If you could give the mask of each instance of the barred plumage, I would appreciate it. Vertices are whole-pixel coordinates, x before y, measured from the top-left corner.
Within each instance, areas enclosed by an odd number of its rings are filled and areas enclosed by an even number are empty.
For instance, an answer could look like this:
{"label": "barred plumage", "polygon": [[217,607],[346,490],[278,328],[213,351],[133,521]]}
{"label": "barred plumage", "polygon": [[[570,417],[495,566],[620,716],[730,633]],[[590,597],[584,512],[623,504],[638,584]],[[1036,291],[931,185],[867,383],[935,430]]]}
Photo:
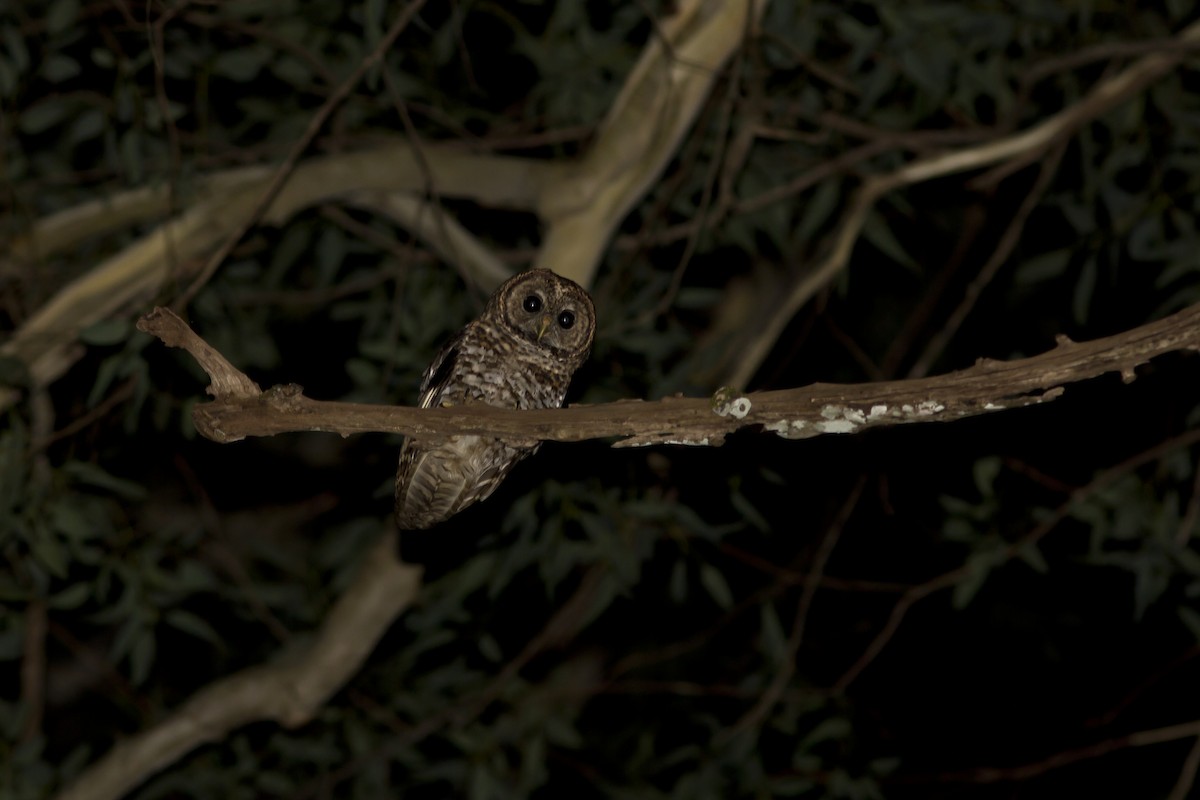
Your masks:
{"label": "barred plumage", "polygon": [[[542,268],[521,273],[507,280],[489,300],[483,312],[445,345],[423,375],[419,405],[424,408],[476,403],[511,408],[560,407],[573,374],[589,355],[595,328],[595,309],[586,291],[573,282]],[[426,529],[448,518],[464,508],[489,496],[517,462],[538,450],[539,442],[512,441],[475,436],[457,436],[427,445],[410,437],[401,451],[396,481],[395,517],[401,530]]]}

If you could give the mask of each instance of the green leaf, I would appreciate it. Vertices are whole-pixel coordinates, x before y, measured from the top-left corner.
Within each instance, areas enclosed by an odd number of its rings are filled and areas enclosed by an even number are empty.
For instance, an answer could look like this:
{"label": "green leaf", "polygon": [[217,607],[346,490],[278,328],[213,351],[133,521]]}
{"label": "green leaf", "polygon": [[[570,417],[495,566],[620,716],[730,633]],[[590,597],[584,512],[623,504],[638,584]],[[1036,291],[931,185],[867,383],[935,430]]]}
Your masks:
{"label": "green leaf", "polygon": [[143,486],[132,481],[122,479],[112,475],[97,465],[88,462],[70,461],[63,466],[63,471],[77,482],[84,485],[104,490],[128,500],[135,500],[139,501],[145,498],[147,491]]}
{"label": "green leaf", "polygon": [[78,115],[71,123],[67,134],[68,141],[77,144],[95,139],[103,134],[108,123],[107,116],[100,108],[90,108]]}
{"label": "green leaf", "polygon": [[380,385],[381,381],[380,369],[373,363],[361,358],[350,358],[345,362],[344,369],[356,386],[367,388],[372,388]]}
{"label": "green leaf", "polygon": [[772,663],[777,665],[786,661],[789,656],[787,639],[774,606],[769,602],[764,602],[760,607],[760,626],[763,650]]}
{"label": "green leaf", "polygon": [[108,391],[127,367],[129,362],[128,354],[121,352],[117,352],[104,359],[101,363],[86,401],[88,407],[93,408],[101,402]]}
{"label": "green leaf", "polygon": [[32,554],[38,562],[53,576],[61,579],[66,578],[69,560],[66,550],[56,536],[47,530],[34,532],[27,540]]}
{"label": "green leaf", "polygon": [[63,121],[70,112],[69,104],[61,98],[49,96],[20,112],[18,118],[18,126],[21,131],[27,134],[34,135],[42,134]]}
{"label": "green leaf", "polygon": [[53,529],[69,539],[79,541],[88,539],[104,531],[104,526],[97,523],[80,505],[71,503],[61,500],[50,509],[49,518]]}
{"label": "green leaf", "polygon": [[839,741],[848,738],[852,733],[852,727],[849,720],[844,717],[837,716],[825,719],[818,723],[802,740],[799,745],[798,750],[805,751],[810,750],[817,744],[828,741]]}
{"label": "green leaf", "polygon": [[1029,286],[1059,277],[1063,274],[1069,265],[1074,251],[1069,247],[1043,253],[1023,262],[1016,268],[1014,275],[1014,283],[1023,286]]}
{"label": "green leaf", "polygon": [[674,305],[678,308],[685,309],[705,309],[712,308],[718,305],[725,295],[724,290],[718,288],[696,287],[683,287],[676,296]]}
{"label": "green leaf", "polygon": [[967,572],[959,582],[954,586],[952,594],[952,604],[955,609],[960,610],[966,607],[982,587],[995,564],[995,553],[991,550],[980,550],[970,554],[966,561]]}
{"label": "green leaf", "polygon": [[124,341],[133,329],[127,318],[109,318],[94,323],[80,332],[80,339],[86,344],[97,346],[111,346]]}
{"label": "green leaf", "polygon": [[492,663],[501,663],[504,659],[502,650],[494,637],[484,634],[477,639],[477,644],[482,655]]}
{"label": "green leaf", "polygon": [[244,46],[221,50],[213,61],[212,69],[213,73],[238,83],[247,83],[257,76],[269,59],[269,52],[264,46]]}
{"label": "green leaf", "polygon": [[739,485],[735,485],[730,495],[730,503],[744,521],[763,533],[770,533],[772,527],[768,521],[740,490],[740,480]]}
{"label": "green leaf", "polygon": [[9,61],[17,73],[22,73],[28,71],[30,66],[29,52],[24,38],[21,34],[21,27],[13,24],[0,25],[0,38],[9,57]]}
{"label": "green leaf", "polygon": [[1136,555],[1131,564],[1134,577],[1134,619],[1139,620],[1143,619],[1145,613],[1162,595],[1168,587],[1172,571],[1158,553],[1143,552]]}
{"label": "green leaf", "polygon": [[19,77],[17,72],[9,62],[0,53],[0,97],[8,98],[13,96],[17,89]]}
{"label": "green leaf", "polygon": [[49,4],[45,20],[47,32],[53,35],[65,31],[74,24],[79,14],[80,8],[80,0],[55,0]]}
{"label": "green leaf", "polygon": [[906,267],[915,273],[920,273],[920,266],[909,256],[879,213],[873,211],[868,217],[863,229],[863,234],[868,241],[886,255],[898,263]]}
{"label": "green leaf", "polygon": [[1017,549],[1016,554],[1026,563],[1036,571],[1040,573],[1045,574],[1049,572],[1049,565],[1036,543],[1027,543]]}
{"label": "green leaf", "polygon": [[[21,630],[14,626],[6,630],[0,631],[0,662],[16,661],[21,658],[24,652],[24,644]],[[4,711],[0,708],[0,714]]]}
{"label": "green leaf", "polygon": [[165,624],[199,639],[210,643],[220,648],[224,647],[223,641],[215,629],[204,619],[188,611],[176,608],[167,611],[162,618]]}
{"label": "green leaf", "polygon": [[730,609],[733,604],[733,595],[722,573],[710,564],[703,564],[700,568],[699,575],[700,581],[714,601],[723,609]]}
{"label": "green leaf", "polygon": [[812,779],[796,776],[789,776],[780,778],[772,778],[770,785],[770,797],[791,797],[807,795],[818,786]]}
{"label": "green leaf", "polygon": [[53,53],[48,56],[41,66],[41,74],[48,81],[52,83],[60,83],[75,77],[81,73],[81,68],[78,62],[71,58],[58,53]]}
{"label": "green leaf", "polygon": [[148,677],[155,660],[156,648],[156,641],[153,630],[148,627],[138,632],[134,640],[130,655],[130,661],[131,671],[130,680],[136,687],[142,685]]}
{"label": "green leaf", "polygon": [[1200,613],[1188,606],[1181,605],[1176,608],[1176,612],[1182,622],[1197,642],[1200,642]]}
{"label": "green leaf", "polygon": [[27,364],[16,356],[0,356],[0,385],[15,387],[27,387],[30,382],[30,375]]}
{"label": "green leaf", "polygon": [[926,38],[920,47],[905,47],[898,57],[903,70],[929,97],[929,102],[937,104],[947,95],[950,84],[955,54],[945,40],[935,36]]}
{"label": "green leaf", "polygon": [[682,558],[675,561],[672,567],[671,574],[668,583],[668,595],[673,602],[681,605],[687,601],[688,591],[687,568],[686,563]]}
{"label": "green leaf", "polygon": [[1079,276],[1073,296],[1072,307],[1073,318],[1076,323],[1082,325],[1088,321],[1091,303],[1094,295],[1098,277],[1098,266],[1094,256],[1085,262]]}
{"label": "green leaf", "polygon": [[106,47],[94,47],[91,51],[90,56],[91,60],[94,65],[103,69],[111,69],[115,67],[116,63],[116,59],[114,53]]}
{"label": "green leaf", "polygon": [[122,165],[127,174],[127,180],[134,183],[141,182],[144,178],[145,167],[142,150],[142,131],[137,128],[130,128],[121,137],[119,141],[119,147]]}
{"label": "green leaf", "polygon": [[976,460],[973,466],[974,483],[981,496],[985,498],[990,498],[994,496],[994,483],[1001,469],[1001,460],[997,455]]}
{"label": "green leaf", "polygon": [[318,273],[317,286],[329,286],[334,283],[337,273],[347,254],[347,241],[345,236],[339,228],[329,227],[322,231],[317,241],[314,256],[314,260]]}
{"label": "green leaf", "polygon": [[81,606],[91,597],[92,588],[90,584],[81,582],[72,585],[48,599],[48,606],[53,609],[62,610],[72,610]]}
{"label": "green leaf", "polygon": [[801,245],[806,245],[817,233],[834,212],[836,208],[836,203],[840,195],[840,183],[834,180],[828,179],[823,181],[818,185],[805,205],[803,214],[792,238]]}

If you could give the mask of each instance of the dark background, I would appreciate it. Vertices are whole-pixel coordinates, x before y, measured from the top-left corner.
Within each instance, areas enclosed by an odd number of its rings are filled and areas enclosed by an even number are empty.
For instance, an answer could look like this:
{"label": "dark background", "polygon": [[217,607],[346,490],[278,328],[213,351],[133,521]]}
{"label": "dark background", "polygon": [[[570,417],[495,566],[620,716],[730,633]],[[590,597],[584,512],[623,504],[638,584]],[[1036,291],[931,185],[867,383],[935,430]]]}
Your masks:
{"label": "dark background", "polygon": [[[391,629],[361,672],[305,727],[253,724],[184,758],[134,792],[135,797],[683,797],[918,798],[1187,797],[1196,731],[1142,747],[1140,734],[1200,720],[1197,447],[1185,438],[1200,419],[1196,355],[1171,354],[1142,367],[1129,385],[1113,374],[1070,386],[1055,403],[961,420],[793,442],[745,431],[718,448],[611,449],[606,442],[546,445],[485,502],[403,551],[429,568],[421,599]],[[84,335],[84,357],[47,391],[56,431],[85,420],[45,447],[35,443],[32,392],[0,417],[0,797],[46,797],[123,736],[149,727],[207,683],[273,657],[317,626],[389,519],[397,437],[295,434],[220,446],[196,436],[188,415],[204,384],[190,359],[131,330],[132,319],[181,290],[166,286],[157,298]],[[719,320],[749,337],[766,313],[761,297],[784,293],[815,259],[859,180],[948,146],[937,135],[959,131],[963,147],[1038,123],[1195,20],[1182,2],[774,2],[713,94],[662,180],[625,222],[592,287],[600,321],[593,357],[574,380],[570,402],[712,393],[740,354],[710,335]],[[1043,192],[1035,184],[1044,160],[981,185],[975,172],[905,188],[881,200],[847,268],[793,319],[747,390],[904,377],[955,309],[1030,192],[1041,192],[1016,244],[934,364],[933,373],[1050,350],[1058,333],[1080,340],[1121,333],[1200,299],[1200,98],[1195,56],[1165,78],[1069,138]],[[184,210],[194,176],[250,163],[276,163],[336,85],[367,55],[400,8],[383,2],[159,3],[59,0],[0,7],[0,233],[11,242],[42,216],[137,187],[170,181]],[[400,227],[364,211],[320,207],[252,230],[187,310],[190,324],[261,385],[296,381],[315,398],[408,404],[438,344],[479,311],[484,296]],[[319,135],[310,155],[364,147],[402,131],[400,102],[421,137],[551,160],[581,154],[667,6],[660,3],[430,3]],[[756,211],[711,218],[695,241],[646,237],[711,212],[704,185],[729,154],[723,144],[744,124],[763,129],[732,183],[736,198],[751,197],[890,133],[920,134],[843,165],[815,187]],[[51,260],[6,263],[0,274],[0,327],[12,331],[67,282],[153,226],[107,233]],[[529,264],[541,233],[535,216],[448,200],[442,204],[516,270]],[[840,684],[909,590],[970,563],[962,579],[913,603],[886,644],[849,685]],[[570,634],[502,674],[591,575],[599,586]],[[816,554],[828,535],[837,538],[799,642],[788,640]],[[1074,498],[1067,512],[1023,557],[996,556]],[[795,665],[778,702],[756,718],[743,718],[787,662]],[[46,679],[35,695],[20,677],[32,664]],[[22,365],[7,359],[4,379],[20,386]]]}

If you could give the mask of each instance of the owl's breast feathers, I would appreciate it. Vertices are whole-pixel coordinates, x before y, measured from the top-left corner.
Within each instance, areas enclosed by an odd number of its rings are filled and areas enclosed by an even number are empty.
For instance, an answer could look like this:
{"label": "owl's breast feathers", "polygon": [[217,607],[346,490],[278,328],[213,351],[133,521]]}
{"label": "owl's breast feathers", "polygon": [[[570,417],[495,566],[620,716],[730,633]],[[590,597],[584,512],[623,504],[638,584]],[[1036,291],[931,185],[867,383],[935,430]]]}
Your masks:
{"label": "owl's breast feathers", "polygon": [[476,320],[465,329],[458,347],[457,363],[458,385],[447,386],[450,396],[443,398],[452,403],[483,403],[499,407],[525,409],[557,407],[561,405],[576,365],[526,341],[482,325]]}
{"label": "owl's breast feathers", "polygon": [[[422,385],[421,402],[423,408],[481,403],[499,407],[523,409],[561,407],[575,365],[529,343],[490,329],[477,321],[470,324],[442,350],[428,370]],[[538,440],[503,440],[464,434],[428,444],[410,438],[404,443],[397,475],[395,513],[402,531],[430,528],[468,506],[489,497],[514,466],[539,448]]]}

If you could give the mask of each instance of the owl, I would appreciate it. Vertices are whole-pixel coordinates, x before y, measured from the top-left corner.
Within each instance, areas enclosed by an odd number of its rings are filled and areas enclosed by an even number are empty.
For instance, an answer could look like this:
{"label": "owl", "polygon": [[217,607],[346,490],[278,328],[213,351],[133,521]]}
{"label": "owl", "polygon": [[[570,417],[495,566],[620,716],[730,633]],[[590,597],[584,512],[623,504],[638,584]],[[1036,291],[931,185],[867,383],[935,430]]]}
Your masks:
{"label": "owl", "polygon": [[[581,286],[546,269],[534,269],[512,276],[492,295],[480,317],[467,325],[444,345],[422,376],[419,405],[424,408],[479,404],[521,409],[561,407],[570,379],[590,353],[595,327],[595,313],[592,300]],[[517,441],[473,435],[460,435],[426,443],[409,437],[401,450],[395,488],[395,516],[400,530],[428,529],[472,504],[488,497],[518,462],[537,451],[539,441]]]}

